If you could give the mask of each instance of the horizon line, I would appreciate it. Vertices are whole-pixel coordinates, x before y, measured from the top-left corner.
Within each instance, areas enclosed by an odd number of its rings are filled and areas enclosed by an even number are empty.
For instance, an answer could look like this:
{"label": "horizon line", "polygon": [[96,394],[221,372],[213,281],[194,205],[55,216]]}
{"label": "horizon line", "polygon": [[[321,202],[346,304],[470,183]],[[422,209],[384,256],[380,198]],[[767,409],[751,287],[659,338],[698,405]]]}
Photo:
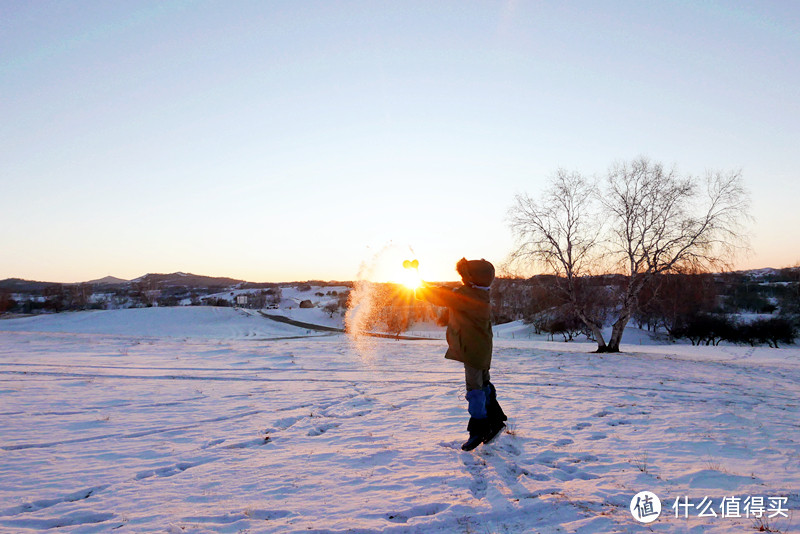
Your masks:
{"label": "horizon line", "polygon": [[[229,279],[240,283],[263,284],[293,284],[319,282],[327,284],[346,283],[354,283],[360,279],[338,280],[317,278],[275,281],[257,281],[234,278],[230,276],[216,276],[192,273],[183,271],[176,271],[168,273],[149,272],[135,278],[127,279],[109,275],[96,279],[72,282],[31,279],[15,276],[0,279],[0,283],[10,280],[19,280],[24,282],[54,284],[76,285],[81,284],[99,284],[103,280],[111,278],[118,280],[122,283],[129,283],[150,276],[182,275],[216,279]],[[705,274],[718,274],[772,270],[778,271],[786,269],[798,269],[799,265],[783,267],[775,267],[769,266],[756,268],[710,271]],[[537,273],[529,276],[499,275],[495,278],[522,279],[527,279],[537,276],[556,276],[552,273]],[[626,273],[603,273],[594,276],[617,275],[626,276]],[[457,280],[429,280],[429,282],[452,282]]]}

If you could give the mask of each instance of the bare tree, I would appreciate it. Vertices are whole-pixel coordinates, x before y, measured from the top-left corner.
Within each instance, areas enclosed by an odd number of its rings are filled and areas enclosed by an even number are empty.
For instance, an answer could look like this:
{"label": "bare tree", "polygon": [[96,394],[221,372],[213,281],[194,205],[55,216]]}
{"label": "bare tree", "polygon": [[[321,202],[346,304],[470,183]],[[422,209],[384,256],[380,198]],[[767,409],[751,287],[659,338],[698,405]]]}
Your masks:
{"label": "bare tree", "polygon": [[527,195],[517,195],[513,206],[509,211],[509,223],[516,240],[515,248],[511,255],[510,264],[535,264],[558,277],[558,287],[575,314],[587,327],[601,346],[605,346],[601,330],[603,324],[586,311],[590,303],[585,300],[579,278],[589,273],[597,263],[595,254],[602,229],[596,210],[596,189],[594,184],[579,174],[559,169],[551,179],[551,186],[538,203]]}
{"label": "bare tree", "polygon": [[[580,317],[590,329],[598,343],[598,352],[618,352],[624,329],[636,308],[638,297],[645,284],[659,274],[690,268],[698,271],[728,267],[736,251],[747,247],[743,223],[748,220],[749,197],[743,186],[740,172],[707,172],[704,180],[682,176],[642,157],[629,162],[615,164],[608,172],[605,191],[601,194],[578,175],[558,172],[540,204],[520,195],[511,210],[511,229],[517,239],[516,247],[511,256],[513,261],[528,259],[546,267],[565,279],[564,288]],[[609,342],[605,344],[598,325],[583,313],[576,278],[593,270],[597,274],[601,270],[625,274],[625,283],[618,287],[615,304],[617,313]],[[602,207],[602,219],[590,207],[595,197]],[[601,235],[605,251],[601,252]],[[605,265],[611,259],[616,263]]]}
{"label": "bare tree", "polygon": [[642,287],[656,275],[688,268],[698,272],[729,267],[737,250],[747,246],[742,223],[748,219],[749,199],[743,185],[740,172],[707,172],[704,180],[680,176],[673,170],[665,170],[662,165],[641,157],[629,163],[618,163],[610,169],[607,180],[608,191],[602,198],[604,209],[610,218],[610,253],[620,260],[621,272],[627,276],[627,283],[620,297],[618,318],[613,324],[612,332],[606,351],[617,352],[626,326],[636,306]]}

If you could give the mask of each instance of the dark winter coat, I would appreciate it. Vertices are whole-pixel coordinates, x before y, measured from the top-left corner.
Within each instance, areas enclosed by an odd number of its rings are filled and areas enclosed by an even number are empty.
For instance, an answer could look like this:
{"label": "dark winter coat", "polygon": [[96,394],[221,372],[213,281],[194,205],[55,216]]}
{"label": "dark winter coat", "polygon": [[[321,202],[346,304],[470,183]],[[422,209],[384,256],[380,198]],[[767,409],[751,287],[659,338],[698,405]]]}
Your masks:
{"label": "dark winter coat", "polygon": [[449,316],[446,336],[449,347],[445,355],[446,358],[462,362],[476,369],[485,370],[490,369],[492,354],[492,337],[490,296],[488,288],[480,288],[469,285],[464,285],[452,290],[429,286],[417,290],[417,296],[435,305],[448,308]]}

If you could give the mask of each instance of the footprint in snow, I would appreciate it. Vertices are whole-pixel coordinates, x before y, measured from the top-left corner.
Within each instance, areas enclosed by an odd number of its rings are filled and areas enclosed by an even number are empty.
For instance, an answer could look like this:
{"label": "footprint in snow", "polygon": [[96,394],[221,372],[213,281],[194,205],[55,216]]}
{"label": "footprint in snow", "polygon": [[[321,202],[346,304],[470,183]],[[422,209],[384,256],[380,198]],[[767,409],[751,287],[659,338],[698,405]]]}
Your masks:
{"label": "footprint in snow", "polygon": [[599,477],[579,470],[570,470],[562,468],[559,468],[553,471],[553,477],[564,482],[576,480],[589,480],[594,479]]}
{"label": "footprint in snow", "polygon": [[568,463],[560,462],[555,465],[555,468],[559,469],[564,472],[570,474],[576,473],[575,472],[579,469],[575,466]]}
{"label": "footprint in snow", "polygon": [[287,417],[276,420],[274,424],[277,430],[285,430],[289,428],[305,417],[306,416],[290,416],[292,417]]}
{"label": "footprint in snow", "polygon": [[528,470],[522,467],[515,463],[509,463],[504,469],[505,473],[512,478],[516,479],[522,476],[530,476],[531,474]]}
{"label": "footprint in snow", "polygon": [[481,499],[486,495],[488,484],[486,477],[486,473],[487,467],[486,462],[482,459],[469,453],[464,453],[462,457],[464,465],[467,471],[473,478],[469,485],[469,490],[475,499]]}
{"label": "footprint in snow", "polygon": [[430,516],[435,515],[448,508],[451,505],[440,503],[432,503],[414,507],[402,512],[392,513],[386,514],[385,516],[388,521],[395,523],[407,523],[409,519],[416,517]]}
{"label": "footprint in snow", "polygon": [[13,516],[25,513],[33,512],[60,504],[69,503],[85,500],[108,488],[108,485],[97,486],[83,489],[51,499],[43,499],[25,503],[0,511],[0,516]]}
{"label": "footprint in snow", "polygon": [[619,420],[615,421],[609,421],[607,424],[610,426],[626,425],[630,424],[630,421],[626,420]]}
{"label": "footprint in snow", "polygon": [[234,443],[223,447],[225,449],[239,449],[256,447],[264,445],[271,442],[271,439],[268,435],[263,437],[257,438],[238,443]]}
{"label": "footprint in snow", "polygon": [[136,474],[135,480],[140,480],[153,477],[168,477],[173,476],[193,467],[200,465],[205,462],[182,462],[170,466],[149,470],[142,471]]}
{"label": "footprint in snow", "polygon": [[522,454],[522,450],[518,447],[512,443],[507,440],[502,440],[497,446],[498,449],[503,450],[515,456],[518,456]]}
{"label": "footprint in snow", "polygon": [[244,513],[249,519],[271,520],[283,518],[294,514],[292,512],[285,510],[276,510],[254,509],[249,509],[244,511]]}
{"label": "footprint in snow", "polygon": [[551,480],[551,478],[546,475],[539,473],[529,473],[527,476],[532,479],[538,481],[544,482],[545,481]]}
{"label": "footprint in snow", "polygon": [[580,422],[573,426],[574,431],[575,430],[581,430],[592,426],[592,424],[587,422]]}
{"label": "footprint in snow", "polygon": [[327,423],[318,426],[315,428],[308,431],[308,436],[318,436],[326,432],[331,429],[338,427],[341,424],[337,423]]}

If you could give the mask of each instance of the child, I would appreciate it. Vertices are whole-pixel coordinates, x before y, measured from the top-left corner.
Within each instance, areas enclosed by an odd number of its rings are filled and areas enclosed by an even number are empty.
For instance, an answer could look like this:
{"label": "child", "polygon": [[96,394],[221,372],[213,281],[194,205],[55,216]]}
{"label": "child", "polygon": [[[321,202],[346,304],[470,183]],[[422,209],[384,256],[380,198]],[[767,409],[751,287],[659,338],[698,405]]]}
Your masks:
{"label": "child", "polygon": [[444,357],[462,362],[465,368],[468,408],[470,418],[468,426],[469,438],[462,446],[462,450],[470,451],[482,443],[487,443],[496,436],[505,425],[507,418],[497,401],[495,387],[491,384],[489,372],[492,355],[492,342],[490,288],[495,276],[494,265],[483,259],[469,261],[463,258],[455,265],[464,285],[452,290],[436,287],[426,284],[416,292],[417,298],[429,301],[435,305],[448,308],[449,314],[446,336],[449,347]]}

